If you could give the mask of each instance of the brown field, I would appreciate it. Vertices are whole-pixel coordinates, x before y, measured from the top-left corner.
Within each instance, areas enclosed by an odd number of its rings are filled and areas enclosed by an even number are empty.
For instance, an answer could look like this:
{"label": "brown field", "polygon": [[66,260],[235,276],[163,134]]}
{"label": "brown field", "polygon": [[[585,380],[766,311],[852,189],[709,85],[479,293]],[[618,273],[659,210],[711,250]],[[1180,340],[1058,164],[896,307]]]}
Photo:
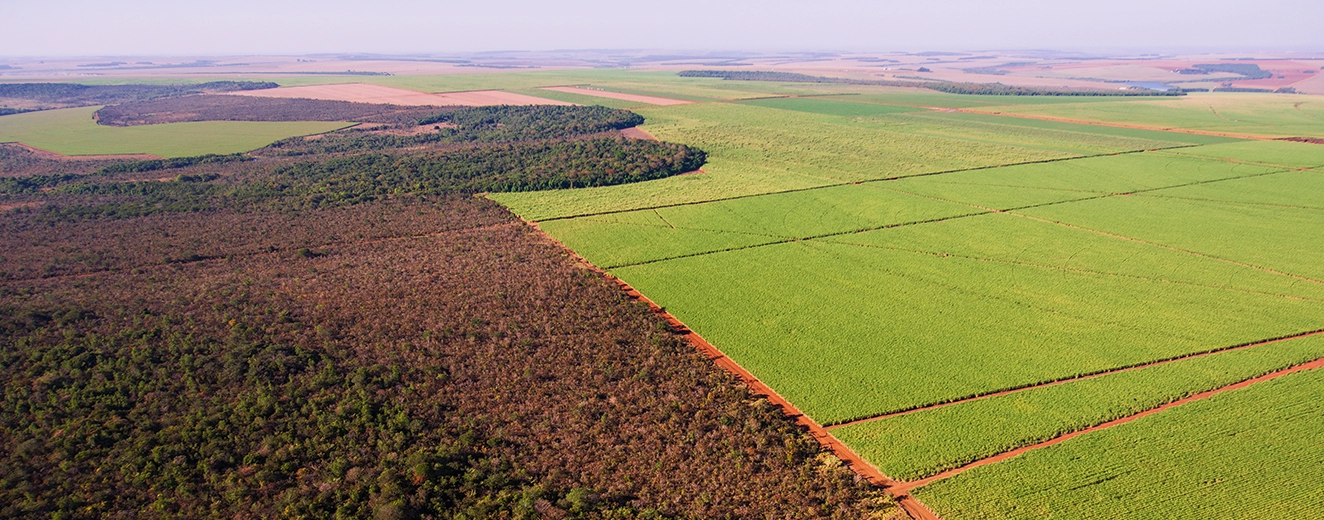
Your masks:
{"label": "brown field", "polygon": [[643,103],[662,106],[678,105],[692,103],[689,101],[650,96],[620,93],[588,88],[568,86],[569,87],[543,87],[542,90],[546,90],[606,98]]}
{"label": "brown field", "polygon": [[316,85],[238,92],[232,94],[261,97],[300,98],[414,106],[457,106],[520,105],[573,105],[571,103],[500,91],[469,91],[432,94],[390,87],[356,83],[350,84]]}

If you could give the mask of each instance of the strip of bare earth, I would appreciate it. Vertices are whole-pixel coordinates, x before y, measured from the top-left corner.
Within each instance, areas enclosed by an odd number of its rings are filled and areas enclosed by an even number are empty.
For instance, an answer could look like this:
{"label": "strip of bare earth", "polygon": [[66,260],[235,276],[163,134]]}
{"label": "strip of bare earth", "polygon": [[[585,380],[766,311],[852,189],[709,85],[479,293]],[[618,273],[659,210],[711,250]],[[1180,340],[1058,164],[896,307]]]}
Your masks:
{"label": "strip of bare earth", "polygon": [[1324,368],[1324,357],[1316,360],[1197,394],[1151,409],[1063,435],[1043,442],[1009,451],[973,462],[961,467],[952,469],[924,479],[896,483],[888,489],[898,496],[937,481],[953,477],[971,469],[1009,459],[1023,453],[1055,445],[1085,434],[1123,424],[1191,402],[1209,398],[1224,392],[1244,388],[1254,384],[1270,380],[1300,371]]}

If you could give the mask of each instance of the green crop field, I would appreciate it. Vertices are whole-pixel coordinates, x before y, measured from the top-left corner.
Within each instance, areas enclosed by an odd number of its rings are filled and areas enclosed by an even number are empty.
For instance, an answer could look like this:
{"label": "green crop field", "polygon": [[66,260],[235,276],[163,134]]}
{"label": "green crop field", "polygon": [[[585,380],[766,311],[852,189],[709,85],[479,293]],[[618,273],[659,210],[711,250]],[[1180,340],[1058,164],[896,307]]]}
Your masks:
{"label": "green crop field", "polygon": [[1133,100],[1106,102],[1063,103],[1032,105],[983,106],[978,108],[980,112],[1049,117],[1083,121],[1110,123],[1267,137],[1324,137],[1324,96],[1230,93],[1198,93],[1190,95],[1159,100]]}
{"label": "green crop field", "polygon": [[[915,479],[1172,402],[1183,397],[1324,357],[1324,339],[1316,336],[1262,344],[1258,342],[1324,329],[1324,212],[1324,146],[1012,117],[1008,113],[1235,134],[1313,136],[1322,134],[1311,96],[1217,95],[1157,99],[960,96],[911,89],[662,80],[648,87],[628,86],[629,79],[603,76],[592,83],[658,93],[741,87],[779,96],[835,93],[839,95],[699,102],[682,106],[636,108],[658,138],[701,147],[711,154],[703,172],[632,185],[490,196],[652,299],[821,424],[832,425],[1018,388],[1022,391],[837,427],[831,432],[892,478]],[[1201,455],[1194,447],[1215,442],[1218,454],[1262,454],[1229,459],[1285,477],[1277,448],[1204,434],[1219,423],[1205,414],[1296,420],[1273,411],[1304,399],[1300,391],[1263,409],[1229,395],[1180,407],[926,486],[916,494],[946,518],[1061,517],[1197,517],[1253,487],[1280,482]],[[1137,448],[1135,430],[1180,416],[1144,432],[1172,449]],[[1123,497],[1130,493],[1177,507],[1146,509]],[[1154,486],[1191,465],[1206,465],[1175,484]],[[1292,422],[1293,442],[1319,443]],[[1174,427],[1198,416],[1206,430]],[[1119,452],[1157,463],[1140,469]],[[1040,387],[1036,385],[1103,372],[1107,374]],[[1225,472],[1235,484],[1210,487]],[[948,111],[973,107],[985,113]]]}
{"label": "green crop field", "polygon": [[257,122],[211,121],[125,127],[100,126],[92,119],[92,115],[100,106],[24,113],[0,117],[0,142],[15,142],[66,155],[147,154],[165,157],[176,157],[243,152],[262,147],[277,140],[295,136],[323,133],[348,126],[353,123],[325,122]]}
{"label": "green crop field", "polygon": [[1249,379],[1260,375],[1324,357],[1324,337],[1312,336],[1081,380],[864,423],[833,430],[833,434],[879,465],[883,472],[897,479],[919,479],[980,459],[1150,409],[1193,394]]}
{"label": "green crop field", "polygon": [[1287,376],[1191,403],[996,464],[979,468],[915,491],[915,495],[947,520],[983,518],[1060,518],[1196,519],[1200,520],[1314,518],[1324,509],[1324,404],[1318,397],[1324,390],[1324,370],[1317,369]]}

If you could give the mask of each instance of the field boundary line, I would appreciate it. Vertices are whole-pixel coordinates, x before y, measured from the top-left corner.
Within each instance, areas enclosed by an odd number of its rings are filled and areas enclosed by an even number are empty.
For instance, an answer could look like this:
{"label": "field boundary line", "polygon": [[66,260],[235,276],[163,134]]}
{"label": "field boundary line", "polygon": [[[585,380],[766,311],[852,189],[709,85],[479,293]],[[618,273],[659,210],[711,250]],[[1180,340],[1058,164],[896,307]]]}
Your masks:
{"label": "field boundary line", "polygon": [[1239,205],[1256,206],[1263,206],[1281,208],[1309,210],[1324,211],[1324,206],[1319,207],[1257,202],[1211,199],[1192,197],[1185,197],[1147,193],[1140,193],[1136,195],[1149,197],[1185,200],[1200,202],[1222,203]]}
{"label": "field boundary line", "polygon": [[1228,263],[1300,280],[1324,286],[1324,281],[1253,264],[1242,262],[1204,253],[1127,236],[1068,223],[1015,212],[1017,210],[1009,210],[1004,213],[1038,221],[1090,232],[1111,237],[1175,251]]}
{"label": "field boundary line", "polygon": [[[547,222],[587,217],[705,204],[757,197],[810,191],[844,186],[947,174],[1010,167],[1125,155],[1194,147],[1204,145],[1180,145],[1168,147],[1120,151],[1107,153],[1066,157],[956,169],[847,181],[840,181],[822,185],[710,199],[638,207],[633,208],[584,213],[530,220],[536,222]],[[838,180],[830,178],[801,173],[795,173],[800,176],[827,180]]]}
{"label": "field boundary line", "polygon": [[1293,295],[1243,289],[1145,276],[1052,265],[969,255],[958,253],[953,253],[847,242],[825,241],[826,243],[913,253],[941,257],[952,257],[994,263],[1013,265],[1083,274],[1134,279],[1157,283],[1163,283],[1237,292],[1302,301],[1324,303],[1324,300]]}
{"label": "field boundary line", "polygon": [[919,480],[900,482],[895,486],[896,492],[908,493],[913,490],[940,480],[944,480],[978,467],[996,463],[1009,459],[1027,452],[1056,445],[1086,434],[1118,426],[1192,402],[1207,399],[1222,393],[1248,387],[1252,385],[1302,371],[1324,368],[1324,358],[1317,359],[1203,392],[1198,393],[1160,406],[1134,414],[1102,423],[1095,426],[1064,434],[1049,440],[1026,446],[981,459],[959,467]]}
{"label": "field boundary line", "polygon": [[852,420],[825,426],[828,431],[880,420],[921,412],[934,410],[960,404],[1013,394],[1034,389],[1049,387],[1126,372],[1229,352],[1247,349],[1287,341],[1324,334],[1324,329],[1317,329],[1272,338],[1196,352],[1168,358],[1093,372],[1044,382],[1009,388],[983,394],[979,394],[947,401]]}
{"label": "field boundary line", "polygon": [[985,111],[966,108],[953,108],[948,110],[959,112],[1048,121],[1110,127],[1188,134],[1251,140],[1268,141],[1281,139],[1274,137],[1196,130],[1173,127],[1164,127],[1081,120],[1048,116]]}
{"label": "field boundary line", "polygon": [[[881,226],[803,237],[784,237],[778,241],[687,254],[648,260],[606,267],[606,269],[615,269],[645,265],[674,260],[749,249],[797,242],[810,241],[838,236],[916,225],[939,222],[943,221],[982,215],[990,213],[988,210],[979,212],[960,214],[931,219],[890,224]],[[719,233],[728,232],[711,230]]]}
{"label": "field boundary line", "polygon": [[809,434],[824,448],[838,457],[855,473],[870,483],[893,493],[899,504],[914,520],[941,520],[938,516],[908,493],[892,491],[900,482],[890,478],[831,434],[821,425],[805,414],[797,407],[674,316],[623,280],[596,266],[541,229],[538,222],[520,218],[523,222],[549,242],[564,251],[570,259],[614,284],[630,298],[646,304],[653,313],[666,321],[677,334],[682,335],[687,342],[721,369],[733,375],[746,385],[752,395],[761,395],[771,403],[779,407],[785,415],[807,429]]}

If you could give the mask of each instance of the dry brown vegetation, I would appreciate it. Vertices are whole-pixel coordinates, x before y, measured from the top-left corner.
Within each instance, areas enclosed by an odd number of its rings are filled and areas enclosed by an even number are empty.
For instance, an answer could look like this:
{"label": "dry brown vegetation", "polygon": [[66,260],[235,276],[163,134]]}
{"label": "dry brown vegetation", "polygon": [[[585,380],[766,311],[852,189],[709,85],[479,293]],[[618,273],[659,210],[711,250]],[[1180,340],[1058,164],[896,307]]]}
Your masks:
{"label": "dry brown vegetation", "polygon": [[347,101],[351,102],[419,106],[427,105],[434,106],[548,105],[574,105],[571,103],[501,91],[473,91],[438,93],[434,94],[383,86],[356,83],[350,84],[316,85],[236,92],[232,95],[261,97],[298,98]]}
{"label": "dry brown vegetation", "polygon": [[[855,518],[896,512],[890,502],[827,454],[798,426],[683,342],[646,308],[573,260],[504,210],[483,199],[456,197],[433,203],[404,201],[298,213],[198,214],[112,223],[91,221],[58,229],[61,239],[9,231],[43,223],[8,222],[4,249],[34,266],[43,254],[76,255],[79,249],[99,250],[106,261],[93,276],[8,280],[0,291],[5,399],[0,415],[0,462],[5,516],[137,517],[152,516],[466,517],[470,518],[829,517]],[[216,252],[212,257],[180,262],[137,251],[140,243]]]}

